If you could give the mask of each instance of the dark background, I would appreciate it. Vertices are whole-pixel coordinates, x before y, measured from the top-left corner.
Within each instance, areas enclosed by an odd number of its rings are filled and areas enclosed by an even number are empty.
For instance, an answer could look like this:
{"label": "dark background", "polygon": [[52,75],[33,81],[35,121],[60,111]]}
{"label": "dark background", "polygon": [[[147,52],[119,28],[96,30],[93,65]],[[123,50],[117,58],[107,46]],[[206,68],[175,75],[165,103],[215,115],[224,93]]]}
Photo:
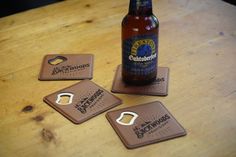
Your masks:
{"label": "dark background", "polygon": [[234,5],[236,5],[236,0],[222,0],[224,1]]}
{"label": "dark background", "polygon": [[15,13],[20,12],[31,9],[43,6],[54,3],[59,2],[64,0],[0,0],[0,17],[2,17],[10,15]]}
{"label": "dark background", "polygon": [[[50,4],[62,1],[64,0],[0,0],[0,17],[2,17],[10,15],[15,13],[20,12],[31,9]],[[236,5],[236,0],[222,0],[224,1],[234,5]]]}

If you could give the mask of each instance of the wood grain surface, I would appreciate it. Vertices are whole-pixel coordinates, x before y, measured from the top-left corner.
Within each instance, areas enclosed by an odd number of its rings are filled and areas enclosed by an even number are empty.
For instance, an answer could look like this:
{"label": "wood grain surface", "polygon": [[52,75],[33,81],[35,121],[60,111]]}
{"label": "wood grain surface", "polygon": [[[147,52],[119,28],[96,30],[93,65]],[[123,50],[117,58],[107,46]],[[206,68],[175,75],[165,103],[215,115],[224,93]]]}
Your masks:
{"label": "wood grain surface", "polygon": [[45,54],[58,53],[92,53],[95,57],[94,77],[93,81],[110,91],[116,66],[121,63],[121,28],[120,24],[128,9],[129,0],[68,0],[66,1],[6,17],[0,19],[0,157],[50,157],[54,156],[61,157],[135,157],[139,156],[156,157],[236,157],[236,36],[236,7],[219,0],[153,0],[154,12],[160,20],[159,61],[159,66],[166,66],[170,68],[169,96],[165,97],[115,94],[124,101],[117,109],[157,100],[161,101],[166,107],[187,130],[188,136],[155,144],[132,150],[126,149],[106,119],[104,113],[80,125],[76,125],[72,123],[42,101],[44,96],[73,84],[79,81],[38,81],[38,76],[42,59]]}

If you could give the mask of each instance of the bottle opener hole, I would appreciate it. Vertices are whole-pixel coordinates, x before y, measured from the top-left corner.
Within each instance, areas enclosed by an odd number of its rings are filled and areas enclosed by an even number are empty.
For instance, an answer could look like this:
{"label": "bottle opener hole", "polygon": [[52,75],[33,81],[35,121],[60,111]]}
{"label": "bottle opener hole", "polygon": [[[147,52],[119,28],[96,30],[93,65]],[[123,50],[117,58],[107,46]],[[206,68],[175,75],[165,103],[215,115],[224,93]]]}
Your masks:
{"label": "bottle opener hole", "polygon": [[57,65],[67,60],[67,58],[62,56],[58,56],[52,59],[50,59],[49,58],[48,63],[52,65]]}
{"label": "bottle opener hole", "polygon": [[74,95],[70,93],[60,93],[62,94],[58,94],[57,97],[56,103],[60,105],[68,105],[72,103],[73,97]]}
{"label": "bottle opener hole", "polygon": [[122,125],[127,125],[125,126],[129,125],[133,125],[134,123],[134,122],[138,116],[136,113],[132,112],[122,112],[119,117],[119,118],[116,119],[116,122]]}

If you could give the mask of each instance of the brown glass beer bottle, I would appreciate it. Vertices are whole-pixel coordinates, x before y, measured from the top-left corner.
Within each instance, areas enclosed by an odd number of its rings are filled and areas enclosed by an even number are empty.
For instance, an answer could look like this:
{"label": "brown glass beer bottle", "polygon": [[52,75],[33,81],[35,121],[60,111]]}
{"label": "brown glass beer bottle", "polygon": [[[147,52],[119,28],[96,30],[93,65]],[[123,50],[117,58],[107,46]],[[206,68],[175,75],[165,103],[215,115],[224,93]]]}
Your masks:
{"label": "brown glass beer bottle", "polygon": [[152,82],[156,79],[157,72],[158,50],[158,36],[159,24],[158,20],[152,12],[152,0],[130,0],[129,11],[127,15],[123,18],[122,25],[122,77],[123,81],[129,84],[140,85],[148,84]]}

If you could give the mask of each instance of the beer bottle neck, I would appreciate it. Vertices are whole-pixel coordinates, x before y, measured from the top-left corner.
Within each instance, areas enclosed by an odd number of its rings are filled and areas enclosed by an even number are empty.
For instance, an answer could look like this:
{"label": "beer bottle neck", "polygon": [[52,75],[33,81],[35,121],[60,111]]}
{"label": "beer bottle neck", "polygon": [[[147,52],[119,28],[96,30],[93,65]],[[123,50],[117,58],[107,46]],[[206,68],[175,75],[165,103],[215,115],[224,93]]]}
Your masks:
{"label": "beer bottle neck", "polygon": [[127,14],[132,15],[136,15],[143,16],[152,15],[152,0],[130,0],[129,9],[129,13]]}

